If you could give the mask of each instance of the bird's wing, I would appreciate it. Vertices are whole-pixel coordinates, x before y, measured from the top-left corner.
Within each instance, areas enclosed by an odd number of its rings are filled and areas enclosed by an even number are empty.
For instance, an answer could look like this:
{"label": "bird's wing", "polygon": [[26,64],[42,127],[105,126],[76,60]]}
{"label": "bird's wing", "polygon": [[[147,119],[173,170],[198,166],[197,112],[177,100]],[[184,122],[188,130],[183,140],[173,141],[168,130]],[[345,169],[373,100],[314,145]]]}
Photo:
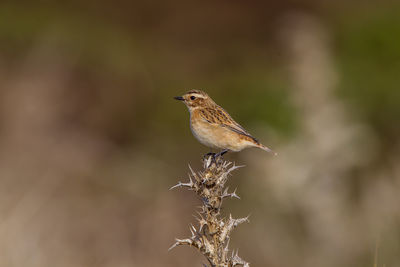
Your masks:
{"label": "bird's wing", "polygon": [[222,108],[218,106],[211,108],[205,108],[200,110],[200,116],[209,123],[218,126],[226,128],[232,131],[237,133],[248,137],[252,139],[257,143],[259,143],[260,142],[249,133],[240,125],[232,119],[230,115]]}

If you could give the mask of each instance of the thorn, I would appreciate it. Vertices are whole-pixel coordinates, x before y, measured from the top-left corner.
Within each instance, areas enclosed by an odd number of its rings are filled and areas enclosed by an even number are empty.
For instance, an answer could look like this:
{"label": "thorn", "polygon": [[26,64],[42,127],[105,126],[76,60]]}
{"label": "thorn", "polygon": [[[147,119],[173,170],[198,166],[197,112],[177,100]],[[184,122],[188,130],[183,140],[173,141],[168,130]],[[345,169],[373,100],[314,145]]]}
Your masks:
{"label": "thorn", "polygon": [[226,172],[229,173],[230,173],[235,170],[246,166],[244,165],[234,165]]}
{"label": "thorn", "polygon": [[224,191],[224,192],[221,197],[221,198],[225,198],[228,197],[240,199],[240,198],[236,193],[237,187],[232,193],[228,193],[228,189],[227,187]]}
{"label": "thorn", "polygon": [[178,238],[174,239],[177,241],[167,250],[169,251],[171,250],[179,245],[191,245],[189,246],[193,245],[193,240],[189,239],[176,239]]}
{"label": "thorn", "polygon": [[190,180],[190,182],[188,183],[182,183],[181,181],[177,182],[179,183],[169,188],[171,189],[168,190],[172,190],[178,187],[186,187],[193,188],[194,183]]}
{"label": "thorn", "polygon": [[226,187],[224,191],[223,195],[228,195],[228,191],[229,187]]}
{"label": "thorn", "polygon": [[193,170],[189,164],[188,165],[188,166],[193,176],[196,176],[196,174]]}
{"label": "thorn", "polygon": [[236,227],[241,224],[245,222],[249,222],[249,216],[246,217],[237,219],[232,219],[232,218],[231,216],[230,219],[234,220],[232,221],[234,222],[233,226]]}
{"label": "thorn", "polygon": [[170,251],[179,245],[179,243],[177,242],[173,244],[168,250],[169,251]]}
{"label": "thorn", "polygon": [[172,190],[176,188],[181,186],[182,183],[179,181],[178,184],[175,185],[169,188],[169,190]]}
{"label": "thorn", "polygon": [[205,225],[206,227],[207,223],[206,221],[203,221],[200,223],[199,232],[202,232],[204,227]]}
{"label": "thorn", "polygon": [[191,224],[189,228],[191,232],[193,238],[194,236],[195,238],[196,234],[195,236],[196,230],[192,224]]}
{"label": "thorn", "polygon": [[226,253],[230,250],[229,249],[228,246],[229,248],[230,238],[228,238],[226,242],[226,245],[224,249]]}
{"label": "thorn", "polygon": [[233,163],[231,162],[225,161],[222,167],[225,168],[226,168]]}
{"label": "thorn", "polygon": [[204,167],[203,165],[204,169],[208,169],[211,165],[212,161],[212,156],[209,156],[204,162]]}
{"label": "thorn", "polygon": [[231,193],[232,197],[239,199],[241,198],[236,194],[237,189],[236,187],[233,193]]}

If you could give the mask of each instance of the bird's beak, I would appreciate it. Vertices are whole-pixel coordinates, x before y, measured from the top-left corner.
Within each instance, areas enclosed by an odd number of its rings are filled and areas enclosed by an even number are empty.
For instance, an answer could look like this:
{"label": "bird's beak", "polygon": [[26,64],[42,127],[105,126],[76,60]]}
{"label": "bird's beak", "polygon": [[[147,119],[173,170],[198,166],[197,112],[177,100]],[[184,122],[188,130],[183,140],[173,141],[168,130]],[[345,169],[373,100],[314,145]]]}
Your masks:
{"label": "bird's beak", "polygon": [[173,98],[177,100],[183,101],[185,99],[181,96],[177,96]]}

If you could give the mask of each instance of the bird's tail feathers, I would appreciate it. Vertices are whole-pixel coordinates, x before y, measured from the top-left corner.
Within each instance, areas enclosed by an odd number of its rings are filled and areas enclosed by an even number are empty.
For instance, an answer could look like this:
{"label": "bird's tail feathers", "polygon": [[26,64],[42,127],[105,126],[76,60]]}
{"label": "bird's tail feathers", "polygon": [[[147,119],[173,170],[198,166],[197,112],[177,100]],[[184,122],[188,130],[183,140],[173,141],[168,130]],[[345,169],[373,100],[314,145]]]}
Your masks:
{"label": "bird's tail feathers", "polygon": [[263,150],[271,153],[275,156],[276,156],[279,154],[275,152],[274,151],[267,147],[262,144],[258,144],[258,145],[257,147]]}

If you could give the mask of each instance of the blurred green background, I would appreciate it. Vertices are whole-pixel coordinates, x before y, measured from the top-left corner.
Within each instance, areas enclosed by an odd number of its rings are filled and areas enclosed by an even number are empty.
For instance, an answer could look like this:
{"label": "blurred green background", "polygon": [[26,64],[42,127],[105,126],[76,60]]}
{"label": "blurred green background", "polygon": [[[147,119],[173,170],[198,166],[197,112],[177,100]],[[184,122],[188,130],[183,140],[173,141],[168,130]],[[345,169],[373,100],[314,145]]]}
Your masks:
{"label": "blurred green background", "polygon": [[257,1],[213,1],[189,2],[181,0],[167,1],[17,1],[2,0],[0,6],[0,266],[199,266],[206,261],[194,248],[180,247],[168,252],[176,237],[189,237],[189,226],[199,202],[192,193],[183,190],[167,191],[177,181],[186,179],[189,163],[195,170],[201,170],[201,157],[210,150],[197,142],[190,132],[186,107],[172,98],[191,89],[203,89],[252,134],[279,153],[277,158],[257,149],[227,154],[226,158],[246,167],[236,172],[230,182],[232,188],[237,187],[241,200],[227,200],[224,210],[236,217],[250,216],[250,224],[242,225],[233,233],[231,247],[239,249],[239,254],[253,266],[377,266],[400,266],[400,4],[396,1],[317,1],[313,0]]}

